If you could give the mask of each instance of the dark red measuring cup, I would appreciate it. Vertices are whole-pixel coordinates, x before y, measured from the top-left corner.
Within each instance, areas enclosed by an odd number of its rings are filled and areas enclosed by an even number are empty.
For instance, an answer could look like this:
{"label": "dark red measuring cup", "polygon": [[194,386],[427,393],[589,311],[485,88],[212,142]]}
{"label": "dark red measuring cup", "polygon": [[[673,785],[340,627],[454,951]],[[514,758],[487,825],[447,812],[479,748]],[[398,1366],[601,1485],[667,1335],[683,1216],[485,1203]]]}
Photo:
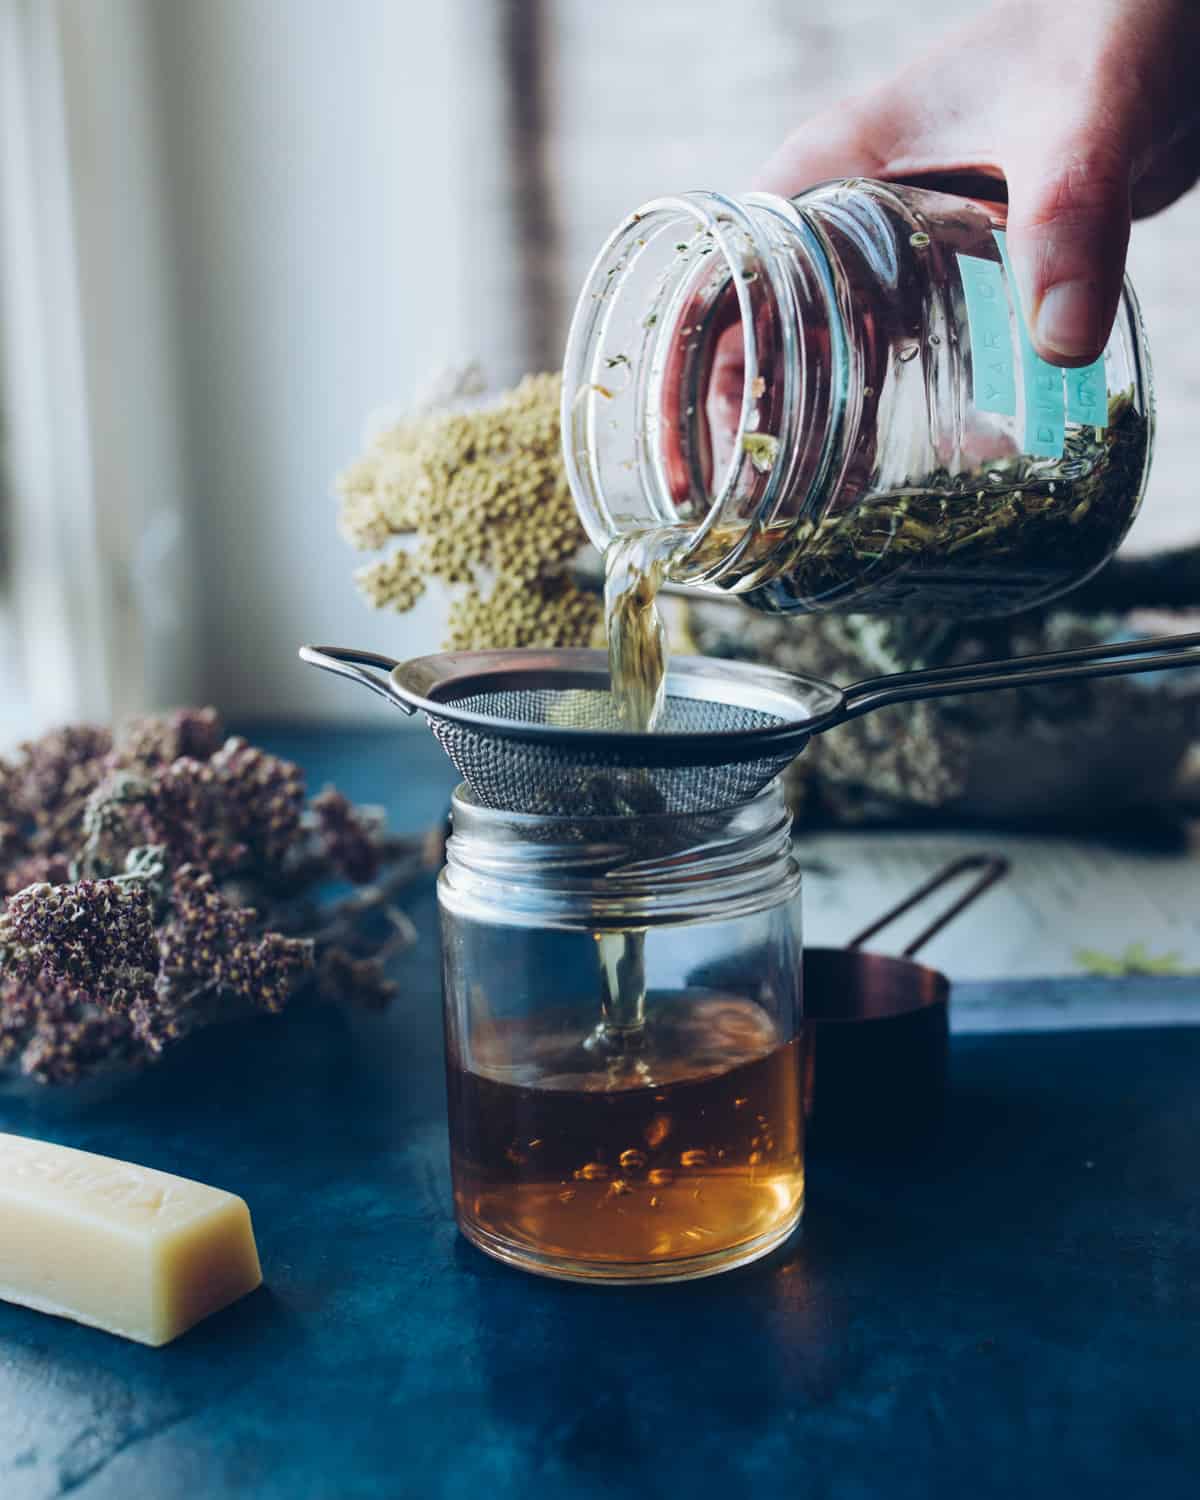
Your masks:
{"label": "dark red measuring cup", "polygon": [[[807,948],[804,954],[804,1004],[808,1038],[805,1102],[811,1141],[819,1147],[894,1145],[928,1129],[940,1117],[947,1082],[950,982],[945,974],[913,960],[919,950],[1009,871],[1004,857],[980,854],[954,860],[841,948]],[[964,874],[979,872],[967,888],[895,957],[863,950],[863,945],[891,923]]]}

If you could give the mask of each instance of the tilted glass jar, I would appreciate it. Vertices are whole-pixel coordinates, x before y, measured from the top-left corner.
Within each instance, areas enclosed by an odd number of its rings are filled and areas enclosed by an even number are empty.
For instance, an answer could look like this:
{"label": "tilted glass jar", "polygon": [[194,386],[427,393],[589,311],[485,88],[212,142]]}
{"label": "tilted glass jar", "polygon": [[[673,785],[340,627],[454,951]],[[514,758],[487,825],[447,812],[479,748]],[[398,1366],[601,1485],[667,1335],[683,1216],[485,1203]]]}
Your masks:
{"label": "tilted glass jar", "polygon": [[466,1238],[500,1259],[543,1274],[582,1280],[675,1280],[710,1274],[758,1258],[786,1238],[801,1217],[804,1181],[802,1083],[800,875],[790,844],[790,817],[778,782],[752,800],[720,813],[571,820],[500,812],[477,805],[461,787],[453,801],[453,831],[440,881],[450,1136],[456,1214]]}
{"label": "tilted glass jar", "polygon": [[614,537],[660,527],[685,527],[668,573],[677,584],[736,593],[767,611],[918,611],[968,617],[1008,613],[1043,602],[1082,582],[1111,557],[1138,510],[1149,466],[1154,422],[1147,349],[1136,301],[1127,283],[1105,356],[1087,369],[1065,371],[1036,357],[1008,262],[1004,207],[901,185],[856,179],[822,185],[793,199],[698,192],[652,201],[621,224],[597,259],[579,300],[565,357],[563,444],[577,509],[591,539],[602,551]]}

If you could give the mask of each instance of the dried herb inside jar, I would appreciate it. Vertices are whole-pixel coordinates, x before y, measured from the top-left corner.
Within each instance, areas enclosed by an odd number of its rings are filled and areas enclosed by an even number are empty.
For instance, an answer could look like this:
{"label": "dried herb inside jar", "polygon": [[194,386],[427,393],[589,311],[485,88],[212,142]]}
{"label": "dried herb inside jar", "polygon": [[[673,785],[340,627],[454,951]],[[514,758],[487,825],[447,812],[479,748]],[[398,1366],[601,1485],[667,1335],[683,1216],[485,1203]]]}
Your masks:
{"label": "dried herb inside jar", "polygon": [[[1110,401],[1107,428],[1081,427],[1067,432],[1061,466],[1069,476],[1038,482],[1026,458],[993,460],[983,464],[968,483],[942,469],[920,490],[879,493],[862,498],[848,511],[794,527],[786,542],[790,556],[772,568],[776,580],[746,597],[767,612],[847,606],[874,613],[900,613],[910,608],[957,619],[1018,612],[1056,594],[1105,561],[1132,521],[1140,492],[1149,436],[1148,422],[1126,394]],[[762,542],[778,548],[781,540],[767,532]],[[762,560],[759,546],[747,566]]]}

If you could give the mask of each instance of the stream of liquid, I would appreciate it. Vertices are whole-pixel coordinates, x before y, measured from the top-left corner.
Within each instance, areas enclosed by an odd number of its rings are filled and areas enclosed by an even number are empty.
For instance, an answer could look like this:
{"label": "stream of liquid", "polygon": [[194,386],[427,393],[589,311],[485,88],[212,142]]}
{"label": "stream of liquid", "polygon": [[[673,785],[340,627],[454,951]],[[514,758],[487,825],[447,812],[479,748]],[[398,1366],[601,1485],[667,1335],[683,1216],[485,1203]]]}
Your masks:
{"label": "stream of liquid", "polygon": [[688,528],[672,527],[642,531],[615,538],[605,554],[605,621],[613,698],[621,721],[628,729],[642,732],[654,730],[662,714],[668,654],[666,631],[656,602],[673,558],[686,548],[690,535]]}
{"label": "stream of liquid", "polygon": [[612,540],[605,554],[605,620],[612,694],[621,723],[631,731],[654,731],[662,717],[669,652],[666,631],[656,600],[663,585],[672,575],[674,567],[686,557],[690,573],[737,555],[728,570],[732,578],[755,574],[779,547],[786,527],[763,527],[748,538],[730,527],[716,528],[697,544],[695,528],[681,525],[635,531]]}
{"label": "stream of liquid", "polygon": [[[612,694],[620,720],[630,731],[653,732],[664,707],[668,649],[666,629],[656,602],[673,557],[685,547],[690,536],[686,528],[674,527],[642,531],[615,538],[605,554],[605,620]],[[614,1055],[639,1053],[644,1045],[645,997],[644,932],[632,930],[596,934],[602,981],[602,1021],[591,1045]],[[652,1075],[651,1058],[639,1059],[648,1080]]]}

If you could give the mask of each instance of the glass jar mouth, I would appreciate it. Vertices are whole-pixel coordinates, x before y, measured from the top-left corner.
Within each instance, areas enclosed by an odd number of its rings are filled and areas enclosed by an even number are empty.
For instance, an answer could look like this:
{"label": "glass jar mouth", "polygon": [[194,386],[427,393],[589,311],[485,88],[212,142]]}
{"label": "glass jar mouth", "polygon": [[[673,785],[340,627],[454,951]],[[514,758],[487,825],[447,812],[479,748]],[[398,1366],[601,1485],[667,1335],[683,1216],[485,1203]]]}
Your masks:
{"label": "glass jar mouth", "polygon": [[[737,198],[698,192],[652,199],[626,218],[598,254],[577,304],[567,344],[561,419],[565,468],[584,530],[601,553],[615,537],[660,527],[683,528],[669,572],[674,581],[703,585],[737,573],[759,529],[785,507],[797,452],[826,436],[827,411],[814,434],[801,432],[801,417],[814,418],[804,399],[805,363],[800,334],[809,308],[800,305],[793,257],[816,248],[814,236],[793,204],[769,194]],[[816,287],[821,317],[836,332],[831,285]],[[720,546],[708,545],[718,527],[731,530]]]}
{"label": "glass jar mouth", "polygon": [[749,800],[719,812],[573,818],[504,812],[477,804],[463,785],[452,796],[452,828],[439,887],[441,901],[455,910],[519,924],[612,929],[710,919],[717,914],[752,909],[794,893],[801,879],[791,849],[791,818],[781,782],[777,780]]}

